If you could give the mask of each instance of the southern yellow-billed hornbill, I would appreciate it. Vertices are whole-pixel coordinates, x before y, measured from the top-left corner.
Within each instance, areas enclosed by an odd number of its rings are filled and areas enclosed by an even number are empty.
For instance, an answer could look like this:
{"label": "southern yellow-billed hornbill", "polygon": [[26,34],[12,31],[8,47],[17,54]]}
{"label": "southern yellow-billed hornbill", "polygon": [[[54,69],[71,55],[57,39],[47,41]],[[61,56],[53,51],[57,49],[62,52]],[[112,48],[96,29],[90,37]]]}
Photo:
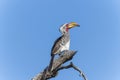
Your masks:
{"label": "southern yellow-billed hornbill", "polygon": [[61,26],[60,29],[59,29],[62,34],[54,43],[54,44],[51,50],[51,58],[50,67],[51,65],[50,69],[51,69],[54,58],[55,55],[57,54],[61,54],[63,51],[68,50],[69,50],[70,44],[70,36],[69,29],[74,28],[72,27],[81,26],[75,22],[69,22],[71,23],[66,23]]}

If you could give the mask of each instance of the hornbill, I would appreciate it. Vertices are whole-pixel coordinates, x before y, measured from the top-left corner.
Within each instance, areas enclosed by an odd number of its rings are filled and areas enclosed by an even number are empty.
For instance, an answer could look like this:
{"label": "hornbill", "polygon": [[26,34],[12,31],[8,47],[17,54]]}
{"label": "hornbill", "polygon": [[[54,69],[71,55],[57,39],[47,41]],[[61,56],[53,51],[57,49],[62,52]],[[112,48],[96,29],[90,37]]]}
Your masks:
{"label": "hornbill", "polygon": [[57,41],[55,41],[53,46],[51,50],[51,58],[50,67],[51,65],[50,69],[51,69],[54,58],[55,55],[58,54],[60,55],[63,51],[68,50],[69,50],[70,44],[70,36],[69,29],[70,29],[76,26],[81,26],[75,22],[69,22],[71,23],[66,23],[61,26],[60,29],[59,29],[62,34],[58,39],[55,40]]}

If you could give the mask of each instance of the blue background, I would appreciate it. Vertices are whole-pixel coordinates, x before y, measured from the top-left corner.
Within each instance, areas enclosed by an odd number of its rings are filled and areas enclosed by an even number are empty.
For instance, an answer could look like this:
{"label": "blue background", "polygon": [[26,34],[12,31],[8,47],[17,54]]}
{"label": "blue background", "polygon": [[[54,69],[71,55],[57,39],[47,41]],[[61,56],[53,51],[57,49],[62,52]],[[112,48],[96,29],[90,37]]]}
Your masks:
{"label": "blue background", "polygon": [[[0,80],[29,80],[44,69],[49,63],[50,57],[50,51],[53,44],[56,38],[57,38],[61,35],[58,30],[61,24],[73,21],[79,23],[82,27],[72,29],[70,30],[71,36],[71,45],[70,49],[79,51],[74,57],[72,61],[77,66],[83,70],[89,80],[120,80],[120,0],[0,0]],[[74,80],[83,79],[77,75],[80,74],[72,69],[60,71],[59,75],[55,78],[50,80],[66,80],[64,79]]]}

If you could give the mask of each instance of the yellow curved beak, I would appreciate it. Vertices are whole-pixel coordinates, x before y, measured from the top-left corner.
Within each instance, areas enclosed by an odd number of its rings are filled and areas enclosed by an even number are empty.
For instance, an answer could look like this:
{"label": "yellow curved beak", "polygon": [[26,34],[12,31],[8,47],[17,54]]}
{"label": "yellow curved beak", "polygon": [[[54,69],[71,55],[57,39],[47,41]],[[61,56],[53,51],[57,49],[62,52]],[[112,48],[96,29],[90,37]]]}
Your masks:
{"label": "yellow curved beak", "polygon": [[75,27],[80,27],[80,25],[75,22],[72,22],[68,24],[68,27],[69,29]]}

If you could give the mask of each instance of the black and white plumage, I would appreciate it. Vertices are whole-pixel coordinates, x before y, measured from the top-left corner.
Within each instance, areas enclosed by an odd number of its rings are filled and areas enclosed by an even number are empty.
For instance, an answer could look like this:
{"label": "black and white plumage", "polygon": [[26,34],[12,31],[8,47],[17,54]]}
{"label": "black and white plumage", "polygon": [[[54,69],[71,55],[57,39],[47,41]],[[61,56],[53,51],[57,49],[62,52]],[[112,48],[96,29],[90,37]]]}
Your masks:
{"label": "black and white plumage", "polygon": [[67,23],[61,26],[60,29],[59,29],[62,34],[62,36],[61,36],[55,41],[51,51],[51,56],[58,54],[59,54],[64,51],[67,50],[69,50],[70,44],[70,38],[69,29],[70,29],[76,26],[79,26],[77,23],[73,22],[69,23]]}
{"label": "black and white plumage", "polygon": [[50,69],[51,69],[54,57],[56,54],[61,54],[63,51],[68,50],[69,50],[70,44],[70,38],[69,29],[70,29],[76,26],[79,26],[77,23],[73,22],[69,23],[67,23],[61,26],[60,29],[59,29],[62,34],[54,43],[54,44],[51,50],[51,56]]}
{"label": "black and white plumage", "polygon": [[70,38],[69,29],[70,29],[76,26],[79,26],[77,23],[73,22],[69,23],[67,23],[61,26],[60,29],[59,29],[62,34],[62,36],[61,36],[55,41],[51,51],[51,56],[58,54],[59,54],[64,51],[67,50],[69,50],[70,44]]}
{"label": "black and white plumage", "polygon": [[69,50],[70,42],[70,38],[69,33],[66,28],[67,28],[67,25],[69,24],[64,24],[64,25],[60,27],[60,31],[62,34],[62,36],[61,36],[55,41],[51,51],[51,56],[56,55],[54,54],[59,54],[63,51],[65,50]]}

